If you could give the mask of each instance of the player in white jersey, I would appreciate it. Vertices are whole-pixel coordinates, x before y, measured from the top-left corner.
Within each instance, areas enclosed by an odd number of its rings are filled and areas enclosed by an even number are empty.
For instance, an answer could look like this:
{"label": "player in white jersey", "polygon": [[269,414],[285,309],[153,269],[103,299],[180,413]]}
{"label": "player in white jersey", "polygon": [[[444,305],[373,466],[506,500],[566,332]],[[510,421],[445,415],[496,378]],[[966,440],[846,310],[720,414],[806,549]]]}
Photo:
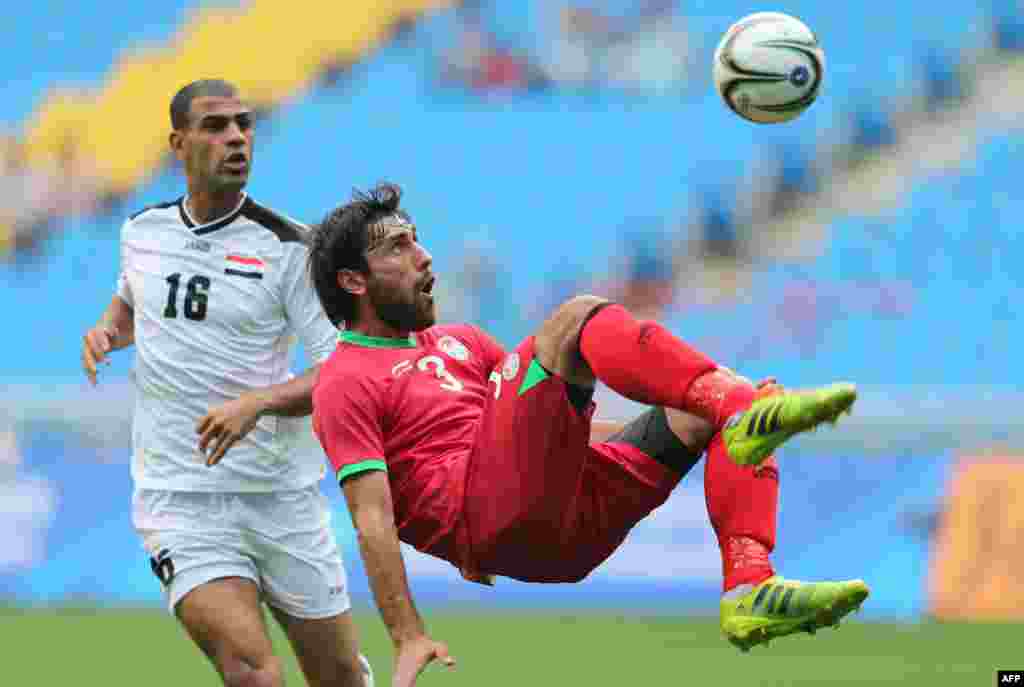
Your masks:
{"label": "player in white jersey", "polygon": [[[141,210],[124,223],[121,239],[121,271],[115,295],[97,325],[84,336],[83,366],[92,383],[109,352],[135,343],[135,402],[132,473],[135,484],[133,519],[172,609],[229,687],[277,687],[283,683],[281,662],[273,653],[260,603],[265,601],[288,635],[310,686],[359,687],[371,681],[368,664],[359,654],[341,558],[329,524],[330,512],[317,486],[325,468],[322,455],[296,450],[299,433],[309,431],[305,417],[311,412],[311,392],[319,366],[335,346],[336,330],[323,312],[306,275],[306,228],[250,199],[244,192],[252,159],[252,115],[231,83],[206,79],[184,87],[172,100],[170,145],[185,170],[188,189],[184,198]],[[289,375],[289,346],[297,336],[314,366],[297,378]]]}

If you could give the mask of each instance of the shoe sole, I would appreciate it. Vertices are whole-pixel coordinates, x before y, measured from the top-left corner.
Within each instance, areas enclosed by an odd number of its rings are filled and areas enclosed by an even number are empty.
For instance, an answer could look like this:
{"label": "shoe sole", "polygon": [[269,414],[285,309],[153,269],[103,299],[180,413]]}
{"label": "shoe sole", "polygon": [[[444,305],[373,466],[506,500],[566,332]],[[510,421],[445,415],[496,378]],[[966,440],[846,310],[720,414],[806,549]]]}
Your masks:
{"label": "shoe sole", "polygon": [[814,635],[819,628],[830,627],[838,629],[841,619],[858,610],[871,592],[865,584],[862,589],[858,589],[850,594],[819,610],[813,615],[807,618],[753,628],[747,632],[739,631],[733,633],[723,631],[728,641],[745,653],[755,646],[762,644],[768,645],[772,639],[783,637],[802,632]]}
{"label": "shoe sole", "polygon": [[780,429],[777,434],[779,435],[775,441],[767,442],[765,446],[752,451],[741,459],[734,458],[731,451],[727,450],[731,458],[740,465],[758,465],[776,450],[784,443],[797,434],[815,430],[824,423],[828,423],[834,426],[842,416],[851,414],[853,405],[857,398],[857,391],[855,386],[851,384],[837,384],[827,400],[823,401],[811,416],[806,420],[788,428]]}

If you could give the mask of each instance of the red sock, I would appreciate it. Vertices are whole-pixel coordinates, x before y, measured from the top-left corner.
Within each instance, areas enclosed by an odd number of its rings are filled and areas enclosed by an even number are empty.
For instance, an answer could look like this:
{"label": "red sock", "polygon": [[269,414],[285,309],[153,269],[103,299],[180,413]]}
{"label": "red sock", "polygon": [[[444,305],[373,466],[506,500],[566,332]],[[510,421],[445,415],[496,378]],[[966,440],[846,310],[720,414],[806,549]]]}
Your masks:
{"label": "red sock", "polygon": [[682,409],[706,420],[717,429],[721,429],[732,415],[739,411],[747,409],[755,398],[756,389],[748,383],[720,369],[715,369],[700,376],[691,383],[684,399],[685,407]]}
{"label": "red sock", "polygon": [[756,467],[736,465],[727,455],[720,433],[716,433],[709,444],[705,461],[704,485],[708,514],[718,539],[722,557],[723,591],[728,591],[741,584],[758,584],[775,574],[768,556],[775,547],[779,483],[777,465],[773,456]]}
{"label": "red sock", "polygon": [[579,346],[582,356],[594,372],[595,376],[613,390],[629,399],[648,405],[663,406],[685,410],[688,389],[695,379],[708,372],[717,369],[717,365],[708,357],[692,348],[656,322],[636,319],[622,305],[610,304],[600,309],[585,324],[581,332]]}

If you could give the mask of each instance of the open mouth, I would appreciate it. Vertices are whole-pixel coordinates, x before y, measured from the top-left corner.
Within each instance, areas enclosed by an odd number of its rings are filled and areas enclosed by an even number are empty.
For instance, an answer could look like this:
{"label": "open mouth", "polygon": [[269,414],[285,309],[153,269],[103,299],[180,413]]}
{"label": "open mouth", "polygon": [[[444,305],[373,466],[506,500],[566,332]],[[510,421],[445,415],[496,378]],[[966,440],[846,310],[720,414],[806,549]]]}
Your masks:
{"label": "open mouth", "polygon": [[244,168],[247,164],[248,160],[246,155],[239,152],[231,154],[224,159],[224,166],[235,168]]}
{"label": "open mouth", "polygon": [[435,282],[435,277],[431,276],[424,282],[420,289],[421,293],[428,296],[432,296],[432,292]]}

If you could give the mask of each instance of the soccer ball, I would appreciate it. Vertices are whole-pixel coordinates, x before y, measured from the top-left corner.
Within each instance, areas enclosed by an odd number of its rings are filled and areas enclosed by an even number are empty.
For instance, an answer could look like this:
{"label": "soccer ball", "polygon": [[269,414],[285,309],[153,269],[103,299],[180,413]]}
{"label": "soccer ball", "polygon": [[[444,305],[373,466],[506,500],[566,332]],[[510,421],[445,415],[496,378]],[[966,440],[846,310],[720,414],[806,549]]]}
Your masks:
{"label": "soccer ball", "polygon": [[731,26],[719,42],[714,55],[713,75],[715,86],[728,106],[741,117],[756,123],[777,123],[793,119],[810,106],[818,96],[825,70],[825,56],[813,32],[798,19],[782,13],[760,12],[745,17]]}

